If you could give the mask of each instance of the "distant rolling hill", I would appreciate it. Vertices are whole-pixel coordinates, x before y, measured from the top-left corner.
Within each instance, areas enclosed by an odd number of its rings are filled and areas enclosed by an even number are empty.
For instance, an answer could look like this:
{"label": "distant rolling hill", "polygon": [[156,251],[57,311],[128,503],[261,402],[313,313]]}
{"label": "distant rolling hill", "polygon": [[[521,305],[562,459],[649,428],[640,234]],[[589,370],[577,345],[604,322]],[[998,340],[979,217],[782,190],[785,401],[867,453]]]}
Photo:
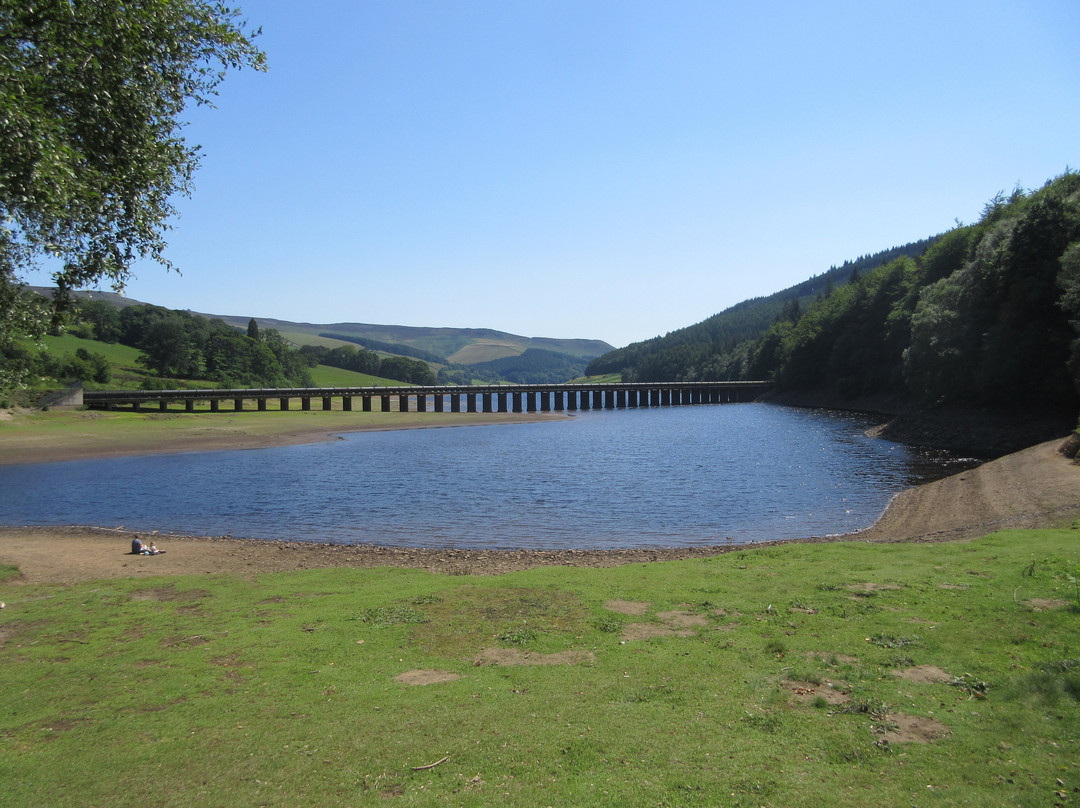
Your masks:
{"label": "distant rolling hill", "polygon": [[[517,378],[526,378],[528,367],[547,376],[556,368],[578,375],[588,362],[613,350],[613,346],[601,340],[528,337],[483,328],[443,328],[357,323],[353,322],[318,324],[263,317],[253,317],[261,329],[275,329],[296,345],[318,345],[330,347],[352,344],[383,354],[410,356],[438,365],[468,369],[480,365],[489,376],[496,370],[513,374]],[[106,301],[119,308],[146,303],[114,293],[99,291],[82,291],[75,294],[81,298]],[[239,329],[246,329],[252,317],[248,315],[226,315],[191,311],[193,315],[220,320]],[[52,296],[49,287],[30,287],[44,296]],[[520,368],[513,359],[527,353]],[[497,366],[489,365],[496,360],[500,360]]]}
{"label": "distant rolling hill", "polygon": [[[612,345],[600,340],[526,337],[489,329],[420,327],[355,323],[311,324],[256,317],[256,321],[260,328],[273,328],[285,334],[295,334],[326,339],[338,338],[352,343],[365,344],[365,339],[377,347],[372,349],[390,352],[393,345],[400,345],[415,348],[455,364],[472,364],[520,354],[531,347],[582,358],[594,358],[614,349]],[[250,318],[245,316],[202,314],[207,317],[220,319],[238,327],[246,327]]]}

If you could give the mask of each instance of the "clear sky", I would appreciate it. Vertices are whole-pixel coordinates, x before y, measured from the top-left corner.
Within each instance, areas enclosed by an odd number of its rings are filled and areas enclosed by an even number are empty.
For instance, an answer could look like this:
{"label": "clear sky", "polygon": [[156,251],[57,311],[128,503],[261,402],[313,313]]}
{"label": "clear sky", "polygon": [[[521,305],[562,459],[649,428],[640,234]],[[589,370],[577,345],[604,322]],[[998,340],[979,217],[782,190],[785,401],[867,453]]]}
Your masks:
{"label": "clear sky", "polygon": [[261,26],[270,71],[230,74],[215,110],[192,110],[185,135],[205,152],[192,198],[181,199],[168,253],[183,275],[141,264],[128,295],[171,308],[322,323],[349,321],[424,326],[486,327],[528,336],[604,339],[617,347],[695,323],[747,298],[770,294],[851,259],[973,222],[997,191],[1038,187],[1080,161],[1080,4],[1073,0],[689,2],[685,0],[236,0],[252,24]]}

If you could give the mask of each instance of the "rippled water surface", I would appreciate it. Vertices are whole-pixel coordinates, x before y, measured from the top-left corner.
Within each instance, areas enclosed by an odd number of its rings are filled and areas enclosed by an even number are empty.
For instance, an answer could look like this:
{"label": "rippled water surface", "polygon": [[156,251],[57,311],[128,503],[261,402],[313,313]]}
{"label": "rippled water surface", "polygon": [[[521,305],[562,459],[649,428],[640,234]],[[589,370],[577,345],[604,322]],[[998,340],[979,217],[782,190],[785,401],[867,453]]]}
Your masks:
{"label": "rippled water surface", "polygon": [[856,416],[757,404],[740,404],[582,412],[568,421],[348,434],[332,442],[260,450],[199,453],[0,467],[0,525],[86,524],[196,534],[426,547],[511,548],[617,548],[745,542],[850,532],[872,525],[895,493],[940,471],[902,445],[865,437],[866,422]]}

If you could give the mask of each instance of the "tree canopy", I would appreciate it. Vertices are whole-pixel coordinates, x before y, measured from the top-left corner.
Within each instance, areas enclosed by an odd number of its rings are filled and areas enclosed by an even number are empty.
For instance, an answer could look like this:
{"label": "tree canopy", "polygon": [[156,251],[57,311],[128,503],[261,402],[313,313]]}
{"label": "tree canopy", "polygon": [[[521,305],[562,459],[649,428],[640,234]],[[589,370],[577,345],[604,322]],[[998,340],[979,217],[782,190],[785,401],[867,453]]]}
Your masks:
{"label": "tree canopy", "polygon": [[1070,170],[1036,190],[1000,193],[988,203],[980,220],[903,249],[827,272],[824,287],[814,291],[797,287],[770,297],[745,302],[696,325],[606,354],[590,363],[589,373],[622,371],[624,381],[772,379],[781,393],[808,394],[836,401],[885,396],[930,406],[945,404],[1010,412],[1039,412],[1055,415],[1073,415],[1080,404],[1080,174]]}
{"label": "tree canopy", "polygon": [[[170,269],[164,236],[175,210],[171,201],[177,194],[189,195],[200,149],[184,140],[181,116],[187,106],[211,104],[217,87],[231,68],[265,69],[265,56],[253,43],[259,31],[248,30],[239,10],[204,0],[57,0],[0,0],[0,351],[15,338],[40,333],[50,312],[18,291],[24,273],[43,264],[51,270],[58,290],[52,305],[52,315],[69,304],[71,291],[105,280],[118,290],[123,287],[136,260],[151,259]],[[0,366],[0,389],[5,382]]]}

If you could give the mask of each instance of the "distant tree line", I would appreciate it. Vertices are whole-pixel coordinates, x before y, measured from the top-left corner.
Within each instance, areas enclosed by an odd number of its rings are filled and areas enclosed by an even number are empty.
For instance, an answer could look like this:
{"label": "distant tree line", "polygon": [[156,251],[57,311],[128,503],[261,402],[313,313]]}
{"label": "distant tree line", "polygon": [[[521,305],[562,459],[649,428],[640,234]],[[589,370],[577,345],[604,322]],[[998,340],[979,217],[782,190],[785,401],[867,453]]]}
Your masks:
{"label": "distant tree line", "polygon": [[467,366],[475,378],[523,384],[540,384],[561,383],[584,375],[586,364],[584,359],[566,354],[542,349],[529,348],[521,354]]}
{"label": "distant tree line", "polygon": [[1074,413],[1080,405],[1080,175],[1070,170],[1036,190],[999,194],[987,204],[978,223],[958,227],[934,239],[924,252],[899,256],[872,270],[852,272],[847,282],[824,290],[805,306],[801,302],[782,304],[766,331],[740,339],[737,316],[716,333],[707,323],[600,357],[590,365],[590,374],[618,364],[626,380],[773,379],[780,391],[824,391],[849,398],[887,393],[925,403]]}
{"label": "distant tree line", "polygon": [[331,348],[320,346],[307,345],[300,348],[300,353],[312,364],[321,364],[417,385],[432,385],[436,383],[436,375],[427,362],[403,356],[394,356],[382,357],[373,351],[357,348],[350,345]]}
{"label": "distant tree line", "polygon": [[447,358],[416,347],[401,343],[389,343],[357,336],[337,333],[321,332],[319,336],[353,343],[362,346],[370,351],[382,352],[388,354],[405,356],[420,359],[433,364],[448,363]]}
{"label": "distant tree line", "polygon": [[895,247],[845,263],[794,286],[768,296],[744,301],[699,323],[606,353],[589,363],[586,370],[587,375],[622,374],[625,381],[719,381],[740,379],[749,346],[779,321],[797,321],[806,307],[816,300],[830,296],[836,287],[898,257],[921,255],[935,239],[931,238]]}
{"label": "distant tree line", "polygon": [[[159,379],[195,379],[212,381],[226,387],[310,386],[310,366],[306,358],[275,329],[259,329],[252,320],[246,333],[215,319],[208,319],[186,312],[149,305],[137,305],[119,309],[107,302],[89,300],[78,303],[73,332],[78,335],[137,348],[140,352],[137,362]],[[149,378],[147,384],[153,386],[158,383]]]}

